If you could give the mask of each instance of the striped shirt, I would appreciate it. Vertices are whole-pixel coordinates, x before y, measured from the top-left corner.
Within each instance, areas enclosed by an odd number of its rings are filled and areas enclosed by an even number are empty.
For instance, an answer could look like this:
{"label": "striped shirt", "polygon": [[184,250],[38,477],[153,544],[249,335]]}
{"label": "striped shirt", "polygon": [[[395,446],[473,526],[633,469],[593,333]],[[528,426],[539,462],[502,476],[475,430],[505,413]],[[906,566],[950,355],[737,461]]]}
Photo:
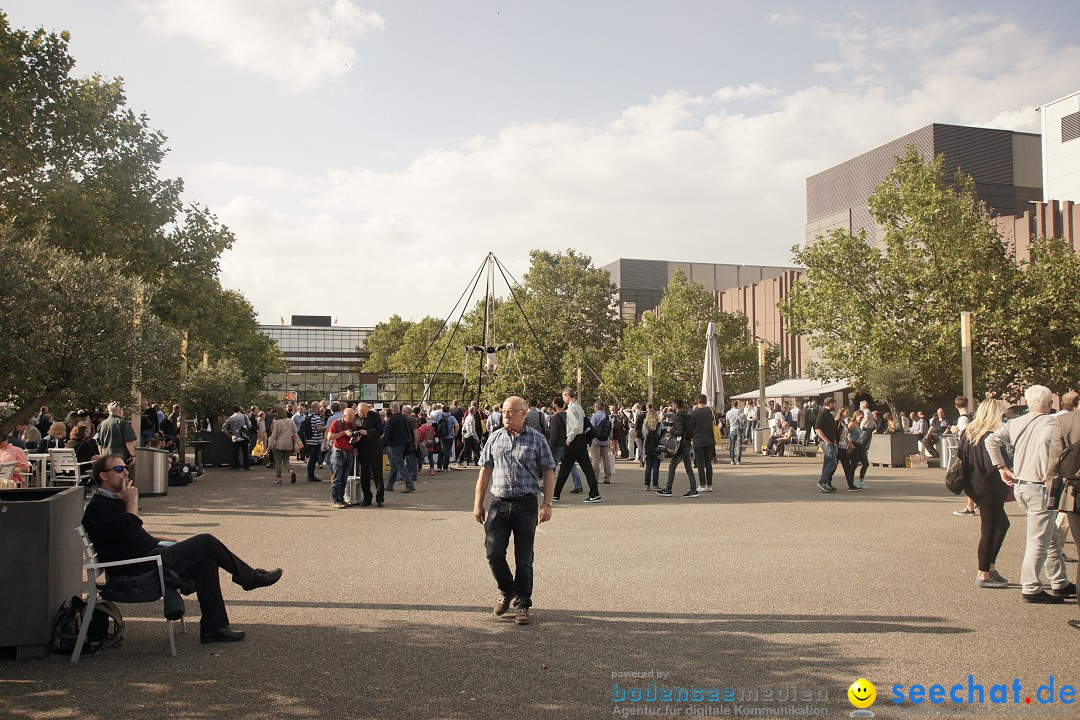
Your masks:
{"label": "striped shirt", "polygon": [[548,444],[543,435],[532,428],[524,426],[522,432],[514,436],[505,428],[500,428],[492,433],[482,450],[480,461],[482,466],[492,469],[491,493],[496,497],[506,498],[540,494],[545,470],[554,468],[555,464]]}

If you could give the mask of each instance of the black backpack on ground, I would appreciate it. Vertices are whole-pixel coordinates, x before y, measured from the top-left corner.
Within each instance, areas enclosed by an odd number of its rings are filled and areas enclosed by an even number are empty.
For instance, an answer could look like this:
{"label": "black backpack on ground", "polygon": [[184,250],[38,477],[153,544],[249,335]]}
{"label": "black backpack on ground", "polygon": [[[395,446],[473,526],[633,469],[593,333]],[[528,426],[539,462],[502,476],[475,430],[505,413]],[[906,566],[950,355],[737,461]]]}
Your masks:
{"label": "black backpack on ground", "polygon": [[[96,603],[81,654],[90,654],[102,649],[119,647],[122,643],[125,624],[122,616],[115,604],[109,601],[100,600]],[[54,619],[53,648],[56,653],[70,655],[74,652],[87,603],[79,596],[73,596],[70,601],[65,602],[58,611]]]}

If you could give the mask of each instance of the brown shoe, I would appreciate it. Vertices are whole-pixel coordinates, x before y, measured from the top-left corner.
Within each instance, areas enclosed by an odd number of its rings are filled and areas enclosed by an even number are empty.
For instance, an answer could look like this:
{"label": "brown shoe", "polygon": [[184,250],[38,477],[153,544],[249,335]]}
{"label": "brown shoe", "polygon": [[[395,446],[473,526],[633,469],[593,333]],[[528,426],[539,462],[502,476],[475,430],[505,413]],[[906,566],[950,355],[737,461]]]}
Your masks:
{"label": "brown shoe", "polygon": [[500,595],[493,607],[492,613],[497,617],[504,615],[509,608],[514,597],[514,593],[506,593]]}
{"label": "brown shoe", "polygon": [[529,607],[519,606],[515,615],[514,620],[516,624],[521,625],[529,624],[530,620]]}

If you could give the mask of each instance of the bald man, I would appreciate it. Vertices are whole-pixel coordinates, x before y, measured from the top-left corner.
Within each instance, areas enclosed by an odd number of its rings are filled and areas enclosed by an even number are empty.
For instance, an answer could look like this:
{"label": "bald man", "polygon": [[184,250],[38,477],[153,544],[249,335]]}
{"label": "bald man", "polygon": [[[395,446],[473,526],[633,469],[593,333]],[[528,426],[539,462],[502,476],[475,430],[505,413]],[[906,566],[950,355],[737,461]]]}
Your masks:
{"label": "bald man", "polygon": [[[503,616],[514,602],[516,606],[514,621],[521,626],[529,623],[533,580],[533,549],[537,524],[551,519],[554,484],[554,461],[545,437],[539,432],[525,424],[526,404],[522,397],[510,396],[503,404],[503,427],[492,432],[482,451],[480,461],[481,469],[476,486],[474,504],[474,519],[484,525],[486,556],[499,590],[499,596],[493,608],[495,617]],[[514,538],[516,574],[512,574],[505,557],[511,534]],[[489,487],[493,496],[489,510],[485,513],[484,502]]]}

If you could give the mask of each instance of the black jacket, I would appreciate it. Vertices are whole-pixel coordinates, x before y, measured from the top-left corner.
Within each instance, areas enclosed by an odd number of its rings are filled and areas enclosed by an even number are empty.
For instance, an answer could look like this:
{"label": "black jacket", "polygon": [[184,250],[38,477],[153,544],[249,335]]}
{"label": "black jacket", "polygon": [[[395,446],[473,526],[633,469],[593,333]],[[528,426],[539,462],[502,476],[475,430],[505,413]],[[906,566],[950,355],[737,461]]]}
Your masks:
{"label": "black jacket", "polygon": [[[147,556],[151,554],[157,546],[157,541],[144,529],[141,518],[127,512],[125,502],[95,492],[85,510],[82,520],[82,524],[86,530],[101,562],[109,562]],[[154,568],[149,563],[130,566],[124,566],[114,569],[114,574],[123,575],[137,574]]]}
{"label": "black jacket", "polygon": [[358,416],[356,420],[357,428],[367,430],[367,434],[362,436],[357,448],[361,458],[365,460],[374,460],[382,457],[381,439],[383,434],[381,417],[376,410],[369,410],[366,416],[362,418]]}

